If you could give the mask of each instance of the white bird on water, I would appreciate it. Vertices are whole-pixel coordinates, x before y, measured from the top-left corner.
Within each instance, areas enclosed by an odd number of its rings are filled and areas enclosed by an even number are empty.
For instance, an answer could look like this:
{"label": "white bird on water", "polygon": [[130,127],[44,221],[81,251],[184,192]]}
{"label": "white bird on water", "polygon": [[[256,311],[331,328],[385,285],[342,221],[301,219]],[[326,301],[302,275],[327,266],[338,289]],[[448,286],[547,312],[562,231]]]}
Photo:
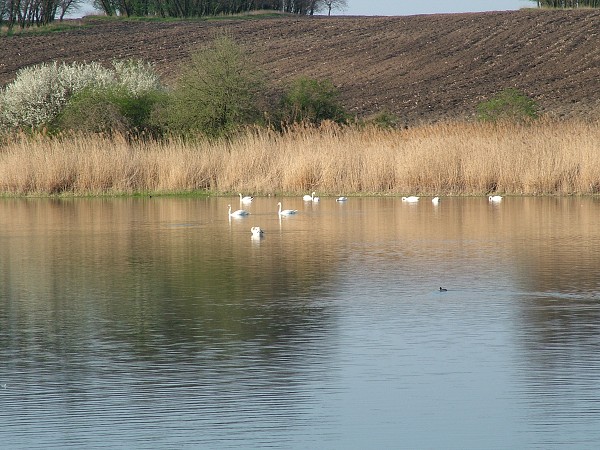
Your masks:
{"label": "white bird on water", "polygon": [[242,196],[241,192],[240,194],[239,192],[240,202],[244,204],[248,204],[252,202],[254,198],[253,196]]}
{"label": "white bird on water", "polygon": [[434,205],[438,205],[440,201],[440,198],[436,196],[432,200],[432,202]]}
{"label": "white bird on water", "polygon": [[251,232],[253,237],[261,237],[264,235],[264,231],[258,226],[255,226],[251,227]]}
{"label": "white bird on water", "polygon": [[250,214],[246,211],[242,209],[237,210],[232,212],[232,210],[231,205],[228,205],[229,211],[229,216],[232,217],[241,217],[249,215]]}
{"label": "white bird on water", "polygon": [[341,196],[336,199],[337,202],[344,202],[348,200],[348,198],[344,196]]}
{"label": "white bird on water", "polygon": [[410,203],[415,203],[419,201],[419,197],[417,196],[411,196],[407,197],[402,197],[402,201]]}
{"label": "white bird on water", "polygon": [[499,195],[495,195],[493,196],[489,196],[488,199],[491,202],[501,202],[503,197]]}
{"label": "white bird on water", "polygon": [[293,215],[297,213],[297,210],[292,210],[288,209],[282,210],[282,206],[281,202],[278,202],[278,205],[279,209],[278,213],[280,216],[285,215],[285,216],[289,215]]}
{"label": "white bird on water", "polygon": [[320,200],[320,198],[319,197],[315,197],[316,192],[312,192],[311,196],[307,194],[303,196],[303,200],[306,201],[319,202]]}

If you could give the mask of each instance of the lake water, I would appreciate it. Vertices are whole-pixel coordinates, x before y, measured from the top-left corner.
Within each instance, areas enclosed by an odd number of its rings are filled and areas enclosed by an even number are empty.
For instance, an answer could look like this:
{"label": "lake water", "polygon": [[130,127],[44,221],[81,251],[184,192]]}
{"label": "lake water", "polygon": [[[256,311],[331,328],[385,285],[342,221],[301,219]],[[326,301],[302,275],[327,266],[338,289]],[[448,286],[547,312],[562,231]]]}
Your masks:
{"label": "lake water", "polygon": [[[499,204],[490,204],[486,198],[444,198],[437,207],[427,197],[412,205],[397,198],[351,198],[343,204],[325,197],[316,205],[297,198],[258,198],[248,207],[250,217],[228,220],[227,204],[239,209],[238,198],[147,198],[139,199],[0,199],[0,440],[2,448],[140,448],[413,449],[600,448],[600,200],[589,198],[506,198]],[[279,219],[276,206],[279,200],[299,214]],[[264,239],[251,239],[251,225],[265,229]]]}

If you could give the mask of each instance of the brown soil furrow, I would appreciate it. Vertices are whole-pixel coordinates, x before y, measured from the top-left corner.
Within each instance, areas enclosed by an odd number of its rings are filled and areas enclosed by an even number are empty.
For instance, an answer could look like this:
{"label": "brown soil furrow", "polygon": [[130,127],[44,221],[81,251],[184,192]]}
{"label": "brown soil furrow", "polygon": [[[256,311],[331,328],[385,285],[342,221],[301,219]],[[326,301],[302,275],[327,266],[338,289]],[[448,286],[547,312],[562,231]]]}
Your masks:
{"label": "brown soil furrow", "polygon": [[141,57],[153,63],[167,84],[172,82],[193,49],[206,45],[216,35],[226,33],[243,43],[279,92],[292,78],[302,75],[330,79],[339,87],[343,104],[356,115],[367,116],[385,110],[396,113],[407,122],[434,121],[450,118],[471,118],[478,102],[507,87],[517,87],[533,97],[547,114],[557,117],[598,117],[600,101],[600,47],[597,42],[600,29],[600,10],[543,11],[531,9],[522,11],[397,17],[286,17],[271,19],[214,21],[151,22],[86,20],[87,28],[42,35],[22,35],[0,38],[0,84],[10,82],[20,67],[51,61],[93,61],[107,62],[115,58]]}

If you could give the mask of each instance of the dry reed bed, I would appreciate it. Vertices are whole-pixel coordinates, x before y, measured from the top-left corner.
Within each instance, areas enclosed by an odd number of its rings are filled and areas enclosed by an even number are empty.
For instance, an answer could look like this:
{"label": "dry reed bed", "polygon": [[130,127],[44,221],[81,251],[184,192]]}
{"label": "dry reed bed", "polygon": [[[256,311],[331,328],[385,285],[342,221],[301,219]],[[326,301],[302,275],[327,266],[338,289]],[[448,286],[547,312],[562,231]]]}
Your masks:
{"label": "dry reed bed", "polygon": [[396,131],[367,128],[340,128],[331,125],[315,129],[298,129],[281,134],[265,131],[252,131],[230,142],[192,143],[179,140],[128,143],[125,139],[94,136],[79,136],[60,139],[36,138],[14,138],[0,146],[0,192],[5,195],[92,194],[129,194],[138,192],[173,193],[207,190],[217,193],[294,194],[315,190],[322,194],[400,194],[479,195],[493,192],[520,195],[561,194],[595,194],[600,192],[600,123],[560,122],[529,125],[441,124]]}

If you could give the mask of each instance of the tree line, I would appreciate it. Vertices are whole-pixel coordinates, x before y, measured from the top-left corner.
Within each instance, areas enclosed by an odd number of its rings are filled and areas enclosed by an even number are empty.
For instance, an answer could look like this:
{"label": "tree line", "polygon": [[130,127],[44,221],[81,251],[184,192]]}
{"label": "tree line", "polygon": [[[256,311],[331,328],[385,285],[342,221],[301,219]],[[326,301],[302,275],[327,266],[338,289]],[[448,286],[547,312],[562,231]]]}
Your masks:
{"label": "tree line", "polygon": [[600,7],[600,0],[531,0],[536,2],[538,7],[555,8],[566,8],[589,7]]}
{"label": "tree line", "polygon": [[107,15],[136,16],[179,17],[184,18],[210,16],[226,14],[237,14],[260,10],[268,10],[303,15],[311,15],[323,11],[330,13],[332,9],[338,8],[342,9],[347,6],[347,0],[94,0],[94,6]]}
{"label": "tree line", "polygon": [[9,28],[16,26],[24,28],[34,25],[40,26],[49,24],[53,22],[57,19],[62,20],[67,13],[76,11],[79,7],[85,3],[85,0],[0,0],[0,25],[6,24]]}
{"label": "tree line", "polygon": [[[93,0],[93,6],[107,16],[144,17],[170,17],[187,18],[246,13],[259,10],[267,10],[302,15],[312,15],[318,12],[326,12],[330,14],[333,9],[344,9],[347,5],[347,0]],[[35,25],[47,25],[58,19],[62,20],[66,14],[76,12],[87,0],[0,0],[0,24],[4,23],[10,28],[17,26],[24,28]]]}
{"label": "tree line", "polygon": [[[144,17],[171,17],[188,18],[230,14],[238,14],[261,10],[279,11],[286,13],[302,15],[312,15],[323,11],[330,15],[332,10],[344,10],[347,6],[347,0],[93,0],[93,6],[107,16]],[[24,28],[34,25],[47,25],[57,20],[62,20],[66,14],[77,11],[87,0],[0,0],[0,25],[5,24],[10,28],[17,26]],[[530,0],[536,2],[538,7],[561,8],[600,7],[600,0]]]}

